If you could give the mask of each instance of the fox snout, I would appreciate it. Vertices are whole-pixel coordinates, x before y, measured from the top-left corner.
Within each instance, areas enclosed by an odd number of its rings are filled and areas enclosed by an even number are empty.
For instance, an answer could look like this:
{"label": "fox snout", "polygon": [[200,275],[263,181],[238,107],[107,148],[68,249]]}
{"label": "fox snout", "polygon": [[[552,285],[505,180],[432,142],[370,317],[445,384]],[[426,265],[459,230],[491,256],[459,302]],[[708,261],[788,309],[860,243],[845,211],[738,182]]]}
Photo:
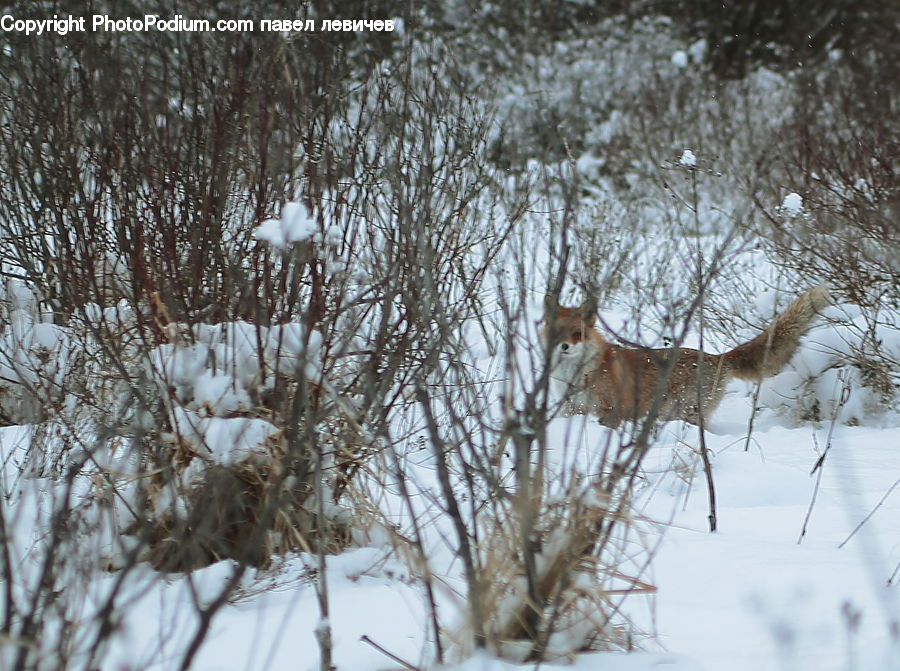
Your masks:
{"label": "fox snout", "polygon": [[570,327],[564,330],[556,343],[555,348],[556,355],[562,357],[581,357],[585,351],[586,342],[589,338],[585,332],[583,326],[580,324],[574,328]]}
{"label": "fox snout", "polygon": [[564,333],[555,339],[554,348],[561,354],[569,354],[576,349],[578,344],[584,339],[580,337],[576,337],[569,333]]}
{"label": "fox snout", "polygon": [[562,353],[568,353],[577,349],[577,348],[585,339],[579,335],[577,336],[573,335],[563,340],[559,344],[559,348]]}

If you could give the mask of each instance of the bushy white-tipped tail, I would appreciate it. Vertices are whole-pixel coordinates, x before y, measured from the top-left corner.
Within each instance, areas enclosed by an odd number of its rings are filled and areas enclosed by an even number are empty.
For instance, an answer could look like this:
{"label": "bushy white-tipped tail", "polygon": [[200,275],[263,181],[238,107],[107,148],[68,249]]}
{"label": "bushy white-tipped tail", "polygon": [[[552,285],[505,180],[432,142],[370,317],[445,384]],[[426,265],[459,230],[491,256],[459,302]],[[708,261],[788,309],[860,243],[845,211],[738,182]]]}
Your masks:
{"label": "bushy white-tipped tail", "polygon": [[788,362],[796,350],[800,339],[807,331],[814,317],[831,302],[829,293],[824,284],[811,289],[800,296],[761,333],[753,339],[735,348],[722,357],[735,377],[755,381],[778,374]]}

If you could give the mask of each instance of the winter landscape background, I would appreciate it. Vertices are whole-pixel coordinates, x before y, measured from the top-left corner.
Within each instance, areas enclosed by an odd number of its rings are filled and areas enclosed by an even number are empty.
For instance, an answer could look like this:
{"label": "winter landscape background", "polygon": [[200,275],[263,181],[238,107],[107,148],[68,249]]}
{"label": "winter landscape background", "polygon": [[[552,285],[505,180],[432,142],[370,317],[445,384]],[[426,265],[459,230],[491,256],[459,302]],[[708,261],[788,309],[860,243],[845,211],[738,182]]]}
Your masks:
{"label": "winter landscape background", "polygon": [[[360,2],[297,3],[95,2],[89,12],[114,16],[312,20],[315,31],[3,33],[0,72],[0,669],[437,669],[492,671],[516,669],[881,671],[900,668],[900,493],[900,31],[900,7],[877,0],[530,2]],[[725,351],[754,336],[799,294],[822,283],[833,297],[784,371],[758,385],[735,381],[706,427],[646,418],[611,430],[589,416],[563,417],[539,329],[546,294],[569,306],[596,296],[604,337],[621,344]],[[22,1],[4,5],[2,14],[24,19],[86,14],[83,3]],[[324,19],[391,19],[394,31],[321,31]]]}

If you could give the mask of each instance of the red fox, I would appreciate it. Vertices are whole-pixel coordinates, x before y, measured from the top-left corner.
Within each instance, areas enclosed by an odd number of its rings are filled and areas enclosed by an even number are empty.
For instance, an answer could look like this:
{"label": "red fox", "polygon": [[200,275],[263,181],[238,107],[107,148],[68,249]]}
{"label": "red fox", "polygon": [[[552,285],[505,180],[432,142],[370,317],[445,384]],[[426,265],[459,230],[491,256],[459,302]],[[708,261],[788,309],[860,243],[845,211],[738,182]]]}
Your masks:
{"label": "red fox", "polygon": [[758,336],[724,354],[711,354],[688,348],[668,349],[628,348],[609,343],[595,328],[597,301],[590,298],[577,308],[560,307],[550,295],[545,298],[545,316],[540,336],[545,344],[552,339],[551,379],[561,387],[566,399],[563,406],[564,414],[595,414],[602,424],[615,428],[625,420],[636,420],[648,414],[657,395],[662,394],[658,417],[661,421],[680,420],[698,425],[702,414],[704,422],[721,402],[727,384],[731,378],[757,381],[776,374],[786,365],[817,312],[831,303],[825,286],[818,286],[801,295]]}

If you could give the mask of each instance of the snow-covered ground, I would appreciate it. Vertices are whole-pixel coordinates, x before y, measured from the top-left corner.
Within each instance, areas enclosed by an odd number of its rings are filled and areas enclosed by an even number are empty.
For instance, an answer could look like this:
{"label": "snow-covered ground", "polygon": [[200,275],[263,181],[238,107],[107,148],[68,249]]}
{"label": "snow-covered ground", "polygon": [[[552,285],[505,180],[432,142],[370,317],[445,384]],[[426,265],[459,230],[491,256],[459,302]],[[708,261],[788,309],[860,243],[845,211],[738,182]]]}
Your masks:
{"label": "snow-covered ground", "polygon": [[[755,430],[749,452],[740,433],[711,434],[708,442],[717,455],[714,461],[719,531],[708,533],[706,493],[699,474],[690,493],[685,485],[656,493],[647,509],[648,516],[660,518],[669,510],[676,510],[652,568],[659,589],[655,622],[661,646],[690,656],[711,671],[764,669],[825,670],[898,668],[900,657],[897,638],[898,594],[887,582],[899,560],[900,498],[889,496],[877,513],[847,542],[848,537],[897,481],[900,465],[896,429],[836,427],[823,469],[820,487],[816,495],[816,477],[809,474],[826,444],[828,427],[788,428],[776,424]],[[720,418],[739,420],[748,410],[743,403],[721,409]],[[812,513],[802,540],[803,523],[812,504]]]}
{"label": "snow-covered ground", "polygon": [[[636,621],[658,636],[648,647],[659,652],[590,654],[560,668],[624,671],[672,670],[753,671],[764,669],[802,671],[886,670],[900,667],[898,589],[887,584],[900,558],[900,494],[884,497],[900,476],[900,449],[895,428],[836,426],[816,495],[816,477],[810,474],[826,443],[829,426],[788,428],[776,418],[762,416],[747,452],[743,432],[729,429],[746,421],[750,404],[740,388],[726,398],[709,432],[718,506],[718,532],[709,533],[707,494],[702,472],[695,472],[692,483],[665,470],[676,452],[690,460],[682,441],[690,440],[695,429],[670,426],[645,464],[651,481],[642,494],[643,525],[655,549],[647,580],[658,588],[655,595],[633,595],[625,604]],[[422,593],[384,547],[354,549],[328,560],[330,602],[337,668],[361,671],[403,668],[375,646],[417,667],[426,643],[426,610]],[[315,560],[301,556],[289,560],[219,615],[194,667],[203,671],[318,669],[318,651],[314,631],[319,618],[315,592],[307,578]],[[230,563],[226,562],[158,584],[126,613],[125,634],[112,654],[110,668],[135,668],[162,649],[174,655],[197,625],[189,610],[193,599],[217,591],[230,573]],[[485,656],[477,656],[453,667],[456,671],[506,671],[520,667]],[[850,534],[884,498],[882,505],[854,536]],[[814,497],[812,512],[802,542],[801,529]],[[451,598],[443,598],[444,608],[462,607]],[[578,425],[582,417],[555,421]],[[169,668],[165,656],[153,668]],[[15,432],[4,430],[4,442]]]}

